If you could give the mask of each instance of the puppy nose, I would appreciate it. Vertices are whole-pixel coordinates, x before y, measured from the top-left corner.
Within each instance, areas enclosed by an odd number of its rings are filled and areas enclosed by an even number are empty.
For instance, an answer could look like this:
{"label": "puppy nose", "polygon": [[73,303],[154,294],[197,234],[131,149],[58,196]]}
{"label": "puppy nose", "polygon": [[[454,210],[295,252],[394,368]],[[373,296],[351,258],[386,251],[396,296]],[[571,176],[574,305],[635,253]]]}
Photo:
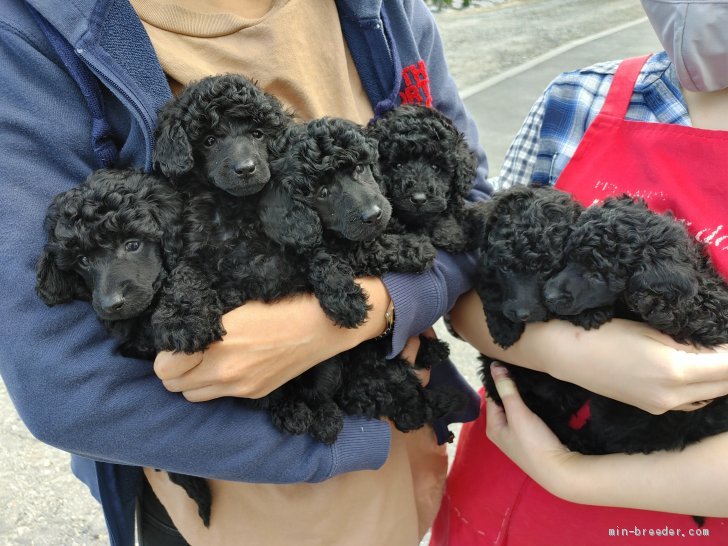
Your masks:
{"label": "puppy nose", "polygon": [[417,193],[412,194],[410,198],[410,201],[416,205],[420,205],[424,204],[427,200],[427,197],[425,193],[421,192],[417,192]]}
{"label": "puppy nose", "polygon": [[104,312],[109,312],[118,311],[124,306],[125,300],[123,296],[120,292],[115,293],[111,294],[105,296],[100,299],[100,304]]}
{"label": "puppy nose", "polygon": [[562,299],[566,299],[568,295],[566,292],[562,292],[555,288],[549,289],[547,288],[544,292],[544,300],[549,303],[555,303]]}
{"label": "puppy nose", "polygon": [[367,224],[371,224],[376,222],[380,220],[382,216],[382,209],[378,206],[374,205],[362,214],[361,218],[363,222]]}
{"label": "puppy nose", "polygon": [[236,174],[240,176],[247,176],[253,173],[256,169],[255,164],[252,160],[246,160],[244,161],[240,161],[235,164],[233,168]]}
{"label": "puppy nose", "polygon": [[518,308],[514,310],[514,313],[517,319],[524,322],[528,320],[530,318],[531,314],[529,310],[525,308]]}

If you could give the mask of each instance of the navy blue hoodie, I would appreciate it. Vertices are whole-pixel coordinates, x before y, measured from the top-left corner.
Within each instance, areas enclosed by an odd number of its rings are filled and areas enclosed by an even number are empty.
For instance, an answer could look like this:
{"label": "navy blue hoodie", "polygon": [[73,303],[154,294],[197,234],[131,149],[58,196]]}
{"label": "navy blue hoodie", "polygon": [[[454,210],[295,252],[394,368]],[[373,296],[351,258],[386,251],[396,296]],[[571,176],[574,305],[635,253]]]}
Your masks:
{"label": "navy blue hoodie", "polygon": [[[104,166],[151,168],[156,112],[172,96],[149,39],[127,0],[5,0],[0,3],[0,68],[2,72],[2,99],[0,103],[0,304],[0,372],[22,420],[37,439],[73,454],[71,467],[103,505],[112,545],[133,545],[133,507],[144,466],[218,479],[268,483],[317,482],[347,471],[380,468],[389,453],[389,426],[381,421],[349,417],[337,442],[327,447],[305,436],[290,436],[278,432],[264,413],[241,408],[236,400],[227,398],[193,405],[180,396],[166,391],[148,363],[120,357],[88,304],[81,301],[48,309],[35,294],[35,264],[46,238],[42,228],[45,211],[53,196],[83,181],[93,169]],[[447,70],[438,34],[430,12],[420,0],[348,1],[337,1],[343,32],[365,88],[376,113],[381,113],[403,101],[428,102],[452,118],[467,138],[481,161],[472,198],[482,199],[491,191],[485,180],[487,166],[474,123],[465,110]],[[400,352],[406,339],[434,323],[470,285],[472,257],[439,253],[435,269],[422,275],[387,275],[384,280],[398,311],[392,341],[392,355]],[[452,366],[445,366],[432,381],[448,381],[469,389]],[[477,410],[459,418],[475,418]]]}

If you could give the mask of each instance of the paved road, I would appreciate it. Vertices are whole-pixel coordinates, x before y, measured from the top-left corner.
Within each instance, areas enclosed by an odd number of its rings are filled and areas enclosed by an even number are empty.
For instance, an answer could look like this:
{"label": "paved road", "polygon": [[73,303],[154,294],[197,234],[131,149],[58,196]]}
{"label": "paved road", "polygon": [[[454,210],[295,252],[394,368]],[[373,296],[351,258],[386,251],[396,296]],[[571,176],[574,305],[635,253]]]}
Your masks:
{"label": "paved road", "polygon": [[[466,103],[479,123],[482,141],[491,159],[492,173],[496,173],[508,145],[533,101],[552,78],[561,71],[612,58],[619,58],[660,49],[648,25],[644,22],[567,50],[566,46],[591,35],[639,21],[643,14],[635,0],[494,0],[469,10],[444,12],[436,15],[448,53],[448,60],[457,83],[467,96]],[[82,484],[71,475],[66,454],[38,442],[31,437],[16,414],[4,387],[0,384],[0,545],[92,545],[109,543],[101,512]],[[463,343],[451,339],[454,357],[473,384],[477,383],[474,351]],[[540,62],[520,73],[518,67],[539,58]],[[558,55],[547,58],[540,58],[558,47],[562,49]],[[447,338],[440,324],[438,331]]]}

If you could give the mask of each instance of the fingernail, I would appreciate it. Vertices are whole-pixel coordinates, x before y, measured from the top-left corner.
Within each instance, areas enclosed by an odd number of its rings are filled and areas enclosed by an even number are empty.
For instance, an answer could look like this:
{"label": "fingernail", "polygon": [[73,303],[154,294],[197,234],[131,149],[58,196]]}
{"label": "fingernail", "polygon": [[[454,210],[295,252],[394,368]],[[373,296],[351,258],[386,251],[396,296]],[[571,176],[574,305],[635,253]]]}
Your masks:
{"label": "fingernail", "polygon": [[508,377],[508,370],[501,364],[497,362],[493,362],[490,367],[491,369],[491,374],[495,377]]}

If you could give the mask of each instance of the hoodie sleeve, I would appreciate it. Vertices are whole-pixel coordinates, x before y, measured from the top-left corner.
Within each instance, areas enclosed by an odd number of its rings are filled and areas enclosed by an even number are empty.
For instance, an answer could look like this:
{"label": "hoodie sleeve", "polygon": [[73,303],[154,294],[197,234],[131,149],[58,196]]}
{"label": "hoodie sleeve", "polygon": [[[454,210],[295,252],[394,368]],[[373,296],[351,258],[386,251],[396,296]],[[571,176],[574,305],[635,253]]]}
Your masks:
{"label": "hoodie sleeve", "polygon": [[[389,425],[377,420],[349,418],[336,444],[325,446],[307,437],[285,435],[274,429],[266,413],[244,408],[238,400],[227,398],[204,403],[188,403],[182,396],[167,392],[153,373],[151,363],[121,357],[87,303],[79,302],[47,308],[35,293],[35,265],[45,240],[43,217],[53,196],[82,181],[95,165],[90,150],[91,120],[79,91],[30,18],[13,13],[21,22],[15,25],[0,17],[0,64],[3,68],[3,99],[0,106],[0,244],[0,371],[16,409],[31,433],[48,445],[95,460],[134,466],[146,466],[217,479],[272,483],[317,482],[346,471],[378,468],[385,462],[389,449]],[[123,155],[135,129],[131,119],[121,145]]]}

